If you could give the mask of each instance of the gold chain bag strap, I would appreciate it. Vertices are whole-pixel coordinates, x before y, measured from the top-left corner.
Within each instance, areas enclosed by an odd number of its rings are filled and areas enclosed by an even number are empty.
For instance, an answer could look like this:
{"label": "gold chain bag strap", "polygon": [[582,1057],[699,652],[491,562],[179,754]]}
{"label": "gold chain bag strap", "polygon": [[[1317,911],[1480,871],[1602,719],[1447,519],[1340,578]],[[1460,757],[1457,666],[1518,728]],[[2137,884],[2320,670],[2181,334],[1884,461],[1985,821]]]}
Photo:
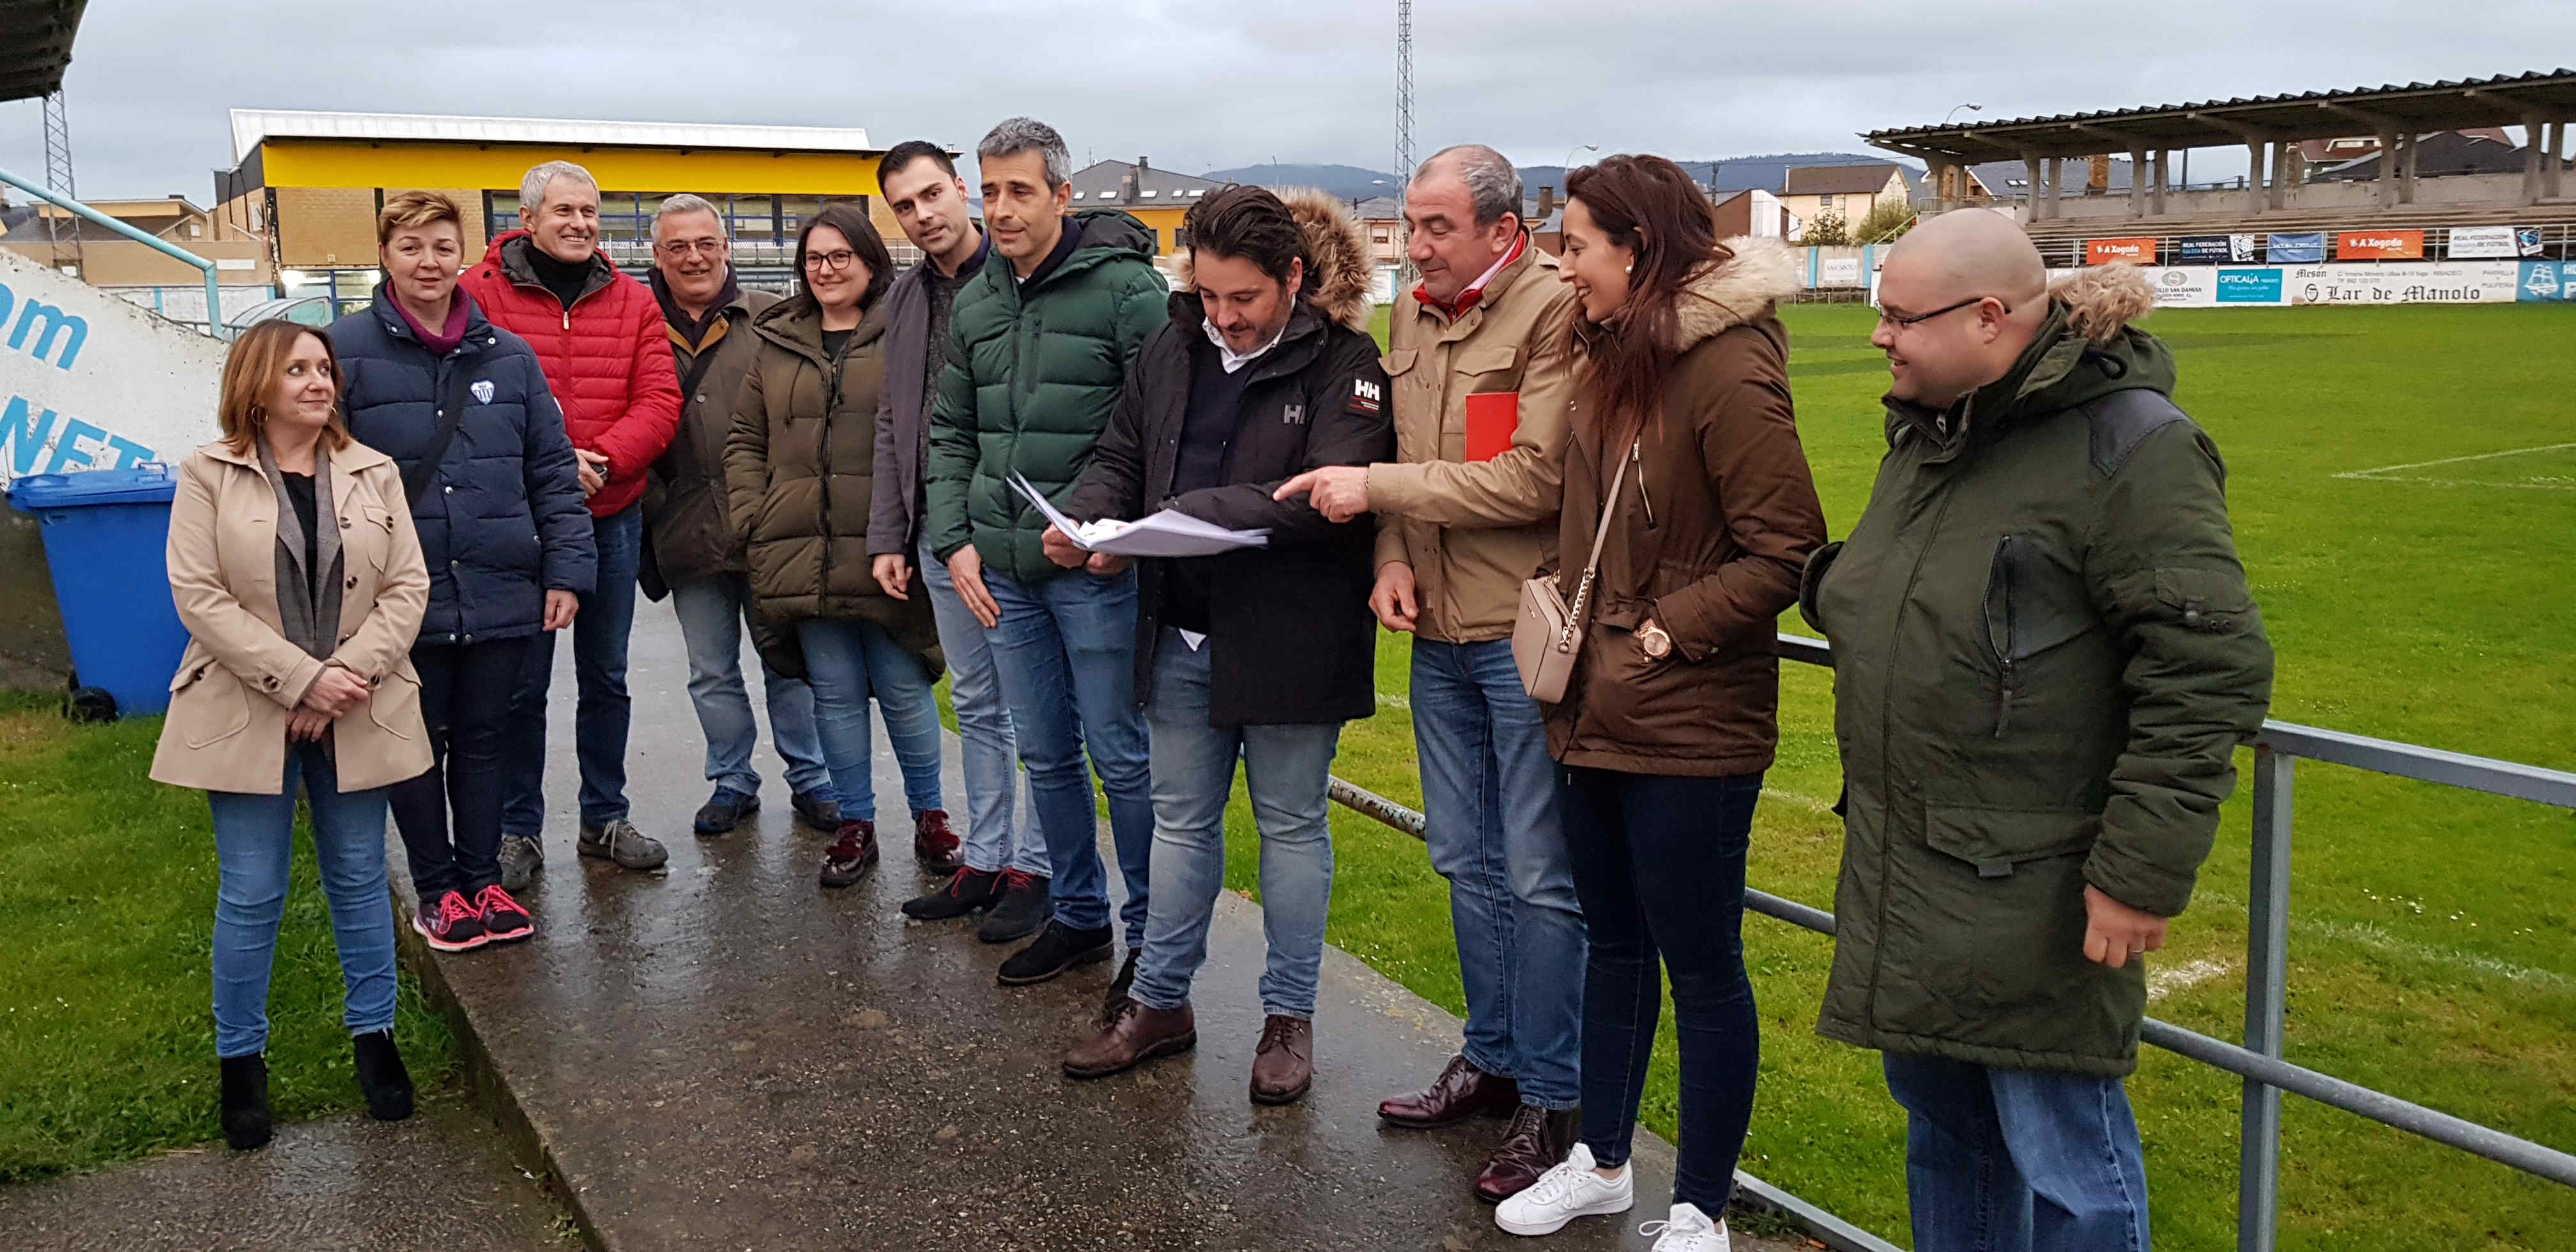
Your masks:
{"label": "gold chain bag strap", "polygon": [[1615,514],[1631,459],[1622,458],[1610,491],[1603,504],[1595,540],[1571,607],[1565,603],[1554,575],[1546,574],[1525,581],[1520,588],[1518,613],[1511,641],[1514,660],[1527,692],[1540,703],[1555,704],[1563,701],[1579,648],[1584,623],[1607,534]]}

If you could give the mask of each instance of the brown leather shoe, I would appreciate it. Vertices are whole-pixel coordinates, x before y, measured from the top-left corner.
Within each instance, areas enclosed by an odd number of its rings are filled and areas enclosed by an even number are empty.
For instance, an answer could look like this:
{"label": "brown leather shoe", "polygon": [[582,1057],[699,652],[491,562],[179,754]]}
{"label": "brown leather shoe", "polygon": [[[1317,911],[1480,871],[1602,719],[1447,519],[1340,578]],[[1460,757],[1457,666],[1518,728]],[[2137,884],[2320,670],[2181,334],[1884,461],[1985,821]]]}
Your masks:
{"label": "brown leather shoe", "polygon": [[1380,1118],[1398,1126],[1427,1129],[1449,1126],[1476,1117],[1506,1117],[1522,1106],[1516,1081],[1484,1072],[1461,1055],[1455,1056],[1427,1089],[1382,1100],[1378,1110]]}
{"label": "brown leather shoe", "polygon": [[1474,1182],[1477,1199],[1495,1205],[1535,1183],[1540,1175],[1564,1160],[1580,1137],[1580,1110],[1550,1111],[1524,1106],[1515,1113],[1505,1138],[1490,1156]]}
{"label": "brown leather shoe", "polygon": [[1285,1105],[1301,1099],[1311,1087],[1313,1075],[1311,1022],[1305,1019],[1274,1015],[1267,1017],[1251,1071],[1250,1099],[1260,1105]]}
{"label": "brown leather shoe", "polygon": [[1067,1076],[1082,1079],[1102,1078],[1122,1072],[1148,1060],[1189,1050],[1195,1046],[1194,1012],[1188,1004],[1172,1010],[1151,1009],[1130,998],[1123,998],[1102,1018],[1098,1034],[1068,1051],[1061,1064]]}

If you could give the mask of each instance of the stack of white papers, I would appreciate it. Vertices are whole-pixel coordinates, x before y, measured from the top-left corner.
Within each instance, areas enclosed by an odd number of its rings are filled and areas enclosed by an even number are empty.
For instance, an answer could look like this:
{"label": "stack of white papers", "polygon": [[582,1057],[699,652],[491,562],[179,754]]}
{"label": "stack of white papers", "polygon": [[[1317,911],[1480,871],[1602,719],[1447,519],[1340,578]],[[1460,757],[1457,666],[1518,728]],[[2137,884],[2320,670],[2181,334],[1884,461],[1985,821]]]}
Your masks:
{"label": "stack of white papers", "polygon": [[1040,490],[1022,476],[1014,475],[1011,482],[1056,529],[1085,551],[1132,557],[1174,558],[1210,555],[1237,549],[1267,546],[1268,529],[1232,530],[1167,509],[1137,521],[1105,520],[1087,523],[1075,522],[1060,512]]}

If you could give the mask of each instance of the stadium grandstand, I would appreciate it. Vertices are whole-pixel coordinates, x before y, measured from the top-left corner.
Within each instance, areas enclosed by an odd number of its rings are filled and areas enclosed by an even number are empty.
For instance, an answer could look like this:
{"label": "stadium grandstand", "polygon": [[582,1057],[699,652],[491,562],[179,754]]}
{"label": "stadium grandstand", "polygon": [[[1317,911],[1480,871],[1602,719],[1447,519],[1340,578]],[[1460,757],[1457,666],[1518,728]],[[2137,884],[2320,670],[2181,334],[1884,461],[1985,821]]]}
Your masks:
{"label": "stadium grandstand", "polygon": [[[1970,207],[2009,207],[2055,263],[2082,263],[2086,240],[2112,235],[2156,239],[2164,260],[2175,260],[2178,239],[2227,233],[2394,235],[2427,260],[2447,257],[2452,230],[2515,229],[2523,257],[2576,257],[2576,199],[2565,154],[2569,121],[2576,121],[2576,70],[2561,69],[2510,76],[2127,108],[2109,111],[1880,130],[1862,136],[1873,146],[1929,165],[1923,213]],[[2244,150],[2250,173],[2235,186],[2177,186],[2171,174],[2177,159],[2193,149]],[[2018,163],[2018,178],[1996,178],[1998,163]],[[2523,141],[2512,145],[2507,128],[2519,128]]]}

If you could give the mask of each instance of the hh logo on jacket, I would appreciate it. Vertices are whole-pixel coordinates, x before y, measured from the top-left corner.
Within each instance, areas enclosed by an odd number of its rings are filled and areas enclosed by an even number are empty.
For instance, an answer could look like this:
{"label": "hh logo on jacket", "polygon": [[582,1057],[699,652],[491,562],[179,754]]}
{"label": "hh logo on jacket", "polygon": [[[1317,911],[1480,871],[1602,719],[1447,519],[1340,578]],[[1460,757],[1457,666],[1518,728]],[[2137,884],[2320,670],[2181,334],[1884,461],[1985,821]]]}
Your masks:
{"label": "hh logo on jacket", "polygon": [[1383,398],[1380,386],[1376,383],[1363,379],[1355,379],[1348,411],[1354,414],[1373,416],[1380,412]]}

